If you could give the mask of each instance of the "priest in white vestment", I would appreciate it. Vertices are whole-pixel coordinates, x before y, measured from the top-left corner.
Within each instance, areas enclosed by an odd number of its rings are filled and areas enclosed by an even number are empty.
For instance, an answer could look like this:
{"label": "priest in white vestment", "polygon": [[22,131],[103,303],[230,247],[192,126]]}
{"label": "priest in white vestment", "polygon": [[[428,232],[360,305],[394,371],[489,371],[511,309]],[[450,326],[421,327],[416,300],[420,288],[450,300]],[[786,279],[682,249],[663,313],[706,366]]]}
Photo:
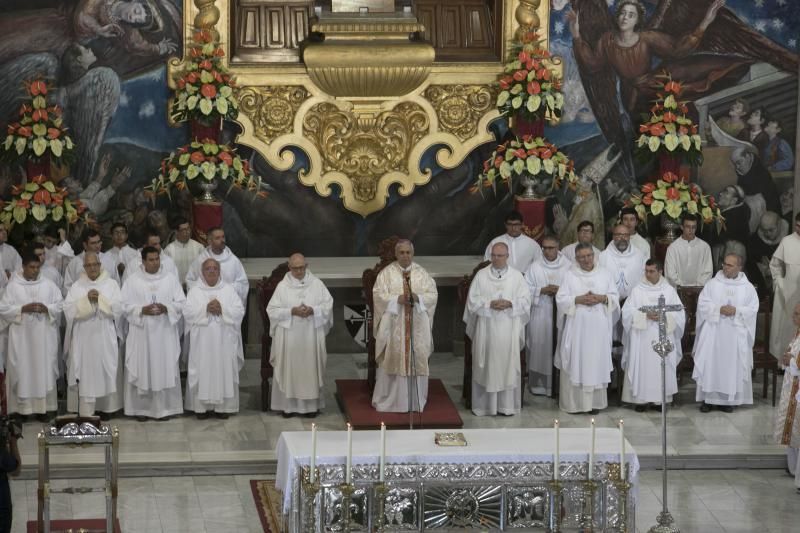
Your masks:
{"label": "priest in white vestment", "polygon": [[791,317],[791,311],[800,301],[800,213],[795,218],[794,232],[782,239],[771,259],[769,265],[773,281],[774,291],[769,345],[771,354],[781,362],[782,356],[786,348],[795,336],[797,328],[794,324]]}
{"label": "priest in white vestment", "polygon": [[600,265],[610,272],[617,286],[617,292],[620,300],[624,300],[643,277],[645,264],[648,258],[637,249],[631,245],[629,231],[626,225],[618,224],[613,229],[613,240],[601,254]]}
{"label": "priest in white vestment", "polygon": [[563,329],[555,363],[560,370],[559,404],[561,409],[569,413],[579,413],[586,412],[594,414],[607,407],[607,389],[613,368],[611,355],[613,318],[619,307],[617,287],[608,270],[595,264],[594,253],[591,245],[581,243],[576,248],[576,265],[567,272],[556,296],[558,311],[565,316]]}
{"label": "priest in white vestment", "polygon": [[44,234],[44,238],[46,263],[57,270],[63,278],[68,264],[75,255],[70,243],[66,239],[66,234],[64,229],[60,229],[53,227],[48,227]]}
{"label": "priest in white vestment", "polygon": [[696,336],[693,351],[694,365],[693,378],[697,383],[696,400],[702,402],[700,412],[709,412],[714,404],[722,411],[730,413],[735,405],[752,404],[752,381],[753,353],[759,300],[755,289],[741,270],[743,266],[742,257],[728,253],[724,258],[722,270],[705,285],[698,298]]}
{"label": "priest in white vestment", "polygon": [[511,267],[524,274],[532,263],[538,260],[542,257],[542,250],[539,244],[533,239],[523,233],[523,216],[517,211],[511,211],[505,218],[506,233],[493,239],[486,248],[485,253],[484,260],[491,260],[491,250],[495,243],[503,243],[507,245],[509,252],[509,258],[508,263]]}
{"label": "priest in white vestment", "polygon": [[209,245],[193,261],[186,275],[185,280],[187,288],[191,288],[192,284],[199,280],[201,265],[208,258],[212,258],[220,262],[222,279],[235,289],[245,307],[249,290],[249,283],[247,275],[241,262],[226,245],[225,234],[223,228],[211,228],[207,233]]}
{"label": "priest in white vestment", "polygon": [[[161,269],[167,273],[174,276],[178,279],[178,271],[175,264],[169,256],[164,251],[161,246],[161,239],[160,234],[154,231],[150,231],[146,237],[145,246],[154,248],[159,251]],[[123,283],[134,273],[142,270],[142,262],[141,251],[137,251],[135,257],[129,261],[126,265],[121,279]]]}
{"label": "priest in white vestment", "polygon": [[404,239],[397,242],[395,246],[396,261],[385,267],[378,275],[373,289],[375,350],[376,358],[376,383],[372,398],[372,406],[379,412],[398,412],[423,411],[427,401],[429,368],[428,360],[433,351],[432,327],[438,296],[435,282],[425,269],[413,261],[414,254],[413,243]]}
{"label": "priest in white vestment", "polygon": [[[798,405],[800,401],[800,329],[798,334],[788,346],[781,359],[781,363],[785,370],[779,403],[776,413],[774,432],[775,439],[777,443],[787,446],[787,469],[794,478],[794,485],[800,493],[800,413],[798,413]],[[792,317],[795,327],[800,328],[800,305],[799,303],[794,309]]]}
{"label": "priest in white vestment", "polygon": [[500,414],[507,416],[518,414],[521,409],[521,392],[522,380],[520,360],[520,352],[525,348],[526,324],[530,318],[531,304],[531,294],[522,274],[508,264],[508,247],[503,243],[496,243],[491,250],[491,264],[477,272],[471,283],[463,318],[466,325],[466,333],[472,341],[472,412],[477,416],[495,415]]}
{"label": "priest in white vestment", "polygon": [[669,283],[676,287],[704,286],[707,281],[711,279],[713,272],[713,267],[711,249],[707,243],[696,236],[699,218],[695,215],[685,214],[681,223],[682,235],[668,246],[665,259],[665,275]]}
{"label": "priest in white vestment", "polygon": [[6,242],[8,238],[8,230],[4,224],[0,224],[0,263],[2,263],[2,268],[5,272],[7,277],[11,278],[11,274],[15,272],[21,268],[22,264],[21,258],[16,249]]}
{"label": "priest in white vestment", "polygon": [[165,272],[160,266],[160,253],[156,248],[146,247],[142,250],[143,268],[129,277],[122,289],[122,296],[128,330],[125,345],[125,381],[124,404],[125,414],[143,420],[147,417],[160,419],[183,413],[181,386],[178,364],[180,350],[178,325],[185,300],[184,294],[176,277]]}
{"label": "priest in white vestment", "polygon": [[105,253],[109,255],[115,266],[118,277],[123,279],[125,269],[127,264],[138,257],[140,261],[140,253],[128,244],[128,231],[126,225],[120,222],[117,222],[111,225],[112,247]]}
{"label": "priest in white vestment", "polygon": [[58,339],[63,300],[60,288],[39,274],[40,262],[37,256],[27,253],[22,262],[22,271],[13,273],[0,303],[0,317],[8,329],[6,371],[6,388],[8,413],[18,413],[22,415],[38,414],[44,421],[47,411],[57,411],[56,394],[56,381],[58,377]]}
{"label": "priest in white vestment", "polygon": [[[623,344],[622,367],[625,372],[622,395],[622,401],[636,405],[636,411],[640,412],[645,411],[650,403],[660,405],[662,400],[661,391],[661,358],[653,349],[653,343],[659,340],[658,314],[640,312],[641,307],[658,305],[660,295],[664,296],[666,305],[682,305],[675,288],[670,285],[662,275],[662,267],[658,261],[649,258],[644,269],[644,278],[633,289],[622,307],[622,322],[624,329]],[[685,311],[666,312],[666,327],[668,339],[672,342],[673,350],[666,357],[666,402],[671,402],[678,389],[676,373],[677,366],[682,356],[681,341],[685,325]]]}
{"label": "priest in white vestment", "polygon": [[[60,290],[63,286],[63,278],[56,268],[55,268],[46,262],[45,244],[34,242],[29,246],[29,251],[38,257],[40,261],[40,275],[50,279]],[[66,294],[63,290],[62,294]],[[17,271],[21,272],[21,269]]]}
{"label": "priest in white vestment", "polygon": [[190,338],[186,385],[185,408],[196,413],[197,419],[206,419],[212,412],[217,418],[226,419],[230,414],[239,412],[239,373],[244,363],[244,357],[241,333],[241,324],[245,310],[235,290],[221,278],[219,262],[209,257],[202,265],[202,278],[189,290],[183,310],[185,332]]}
{"label": "priest in white vestment", "polygon": [[67,357],[68,411],[78,412],[80,416],[92,416],[99,410],[101,418],[107,419],[109,414],[122,409],[123,366],[120,355],[117,324],[122,314],[122,303],[120,289],[116,282],[103,270],[97,254],[89,252],[84,255],[84,272],[72,286],[64,301],[64,314],[66,319],[65,352]]}
{"label": "priest in white vestment", "polygon": [[83,235],[83,245],[84,251],[71,259],[65,271],[63,289],[66,294],[74,282],[78,279],[84,271],[83,268],[84,256],[86,252],[90,252],[98,254],[103,268],[109,275],[113,279],[119,283],[120,279],[114,262],[110,256],[101,252],[102,242],[100,234],[95,229],[87,229]]}
{"label": "priest in white vestment", "polygon": [[639,234],[637,230],[639,223],[638,215],[634,208],[630,207],[626,207],[620,210],[620,223],[627,227],[630,235],[630,243],[635,249],[639,250],[646,259],[650,259],[651,255],[651,247],[650,242]]}
{"label": "priest in white vestment", "polygon": [[274,370],[271,390],[270,409],[281,412],[286,418],[299,414],[313,418],[324,406],[325,369],[327,360],[326,337],[333,324],[333,298],[321,280],[311,273],[304,256],[298,253],[291,256],[288,261],[289,271],[278,285],[267,306],[272,340],[270,362]]}
{"label": "priest in white vestment", "polygon": [[195,259],[204,249],[203,245],[197,241],[191,238],[191,225],[186,219],[180,218],[175,223],[175,240],[168,244],[163,252],[172,259],[177,269],[179,280],[185,286],[187,272]]}
{"label": "priest in white vestment", "polygon": [[580,244],[588,244],[591,246],[594,253],[594,261],[599,261],[602,250],[593,245],[594,237],[594,225],[591,221],[583,220],[577,225],[577,241],[566,246],[561,250],[562,254],[574,264],[576,263],[576,247]]}
{"label": "priest in white vestment", "polygon": [[543,257],[531,264],[525,276],[531,294],[531,317],[527,325],[527,337],[526,348],[529,392],[535,395],[552,395],[552,376],[554,348],[557,343],[557,336],[563,323],[563,316],[559,315],[557,323],[554,327],[554,318],[555,296],[566,272],[571,268],[572,264],[559,250],[559,240],[553,236],[546,236],[542,242]]}

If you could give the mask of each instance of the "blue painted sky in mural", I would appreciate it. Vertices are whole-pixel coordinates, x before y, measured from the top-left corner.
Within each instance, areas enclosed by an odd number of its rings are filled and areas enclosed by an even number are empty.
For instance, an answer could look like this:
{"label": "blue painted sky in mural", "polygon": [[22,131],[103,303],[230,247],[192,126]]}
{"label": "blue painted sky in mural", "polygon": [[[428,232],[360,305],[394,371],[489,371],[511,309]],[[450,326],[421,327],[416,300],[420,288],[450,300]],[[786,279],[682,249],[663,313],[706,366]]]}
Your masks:
{"label": "blue painted sky in mural", "polygon": [[[733,10],[741,19],[766,36],[793,51],[799,51],[798,40],[800,36],[800,0],[727,0],[726,6]],[[569,0],[551,0],[552,7],[550,24],[551,38],[551,50],[562,55],[570,48],[572,39],[565,16],[569,9]],[[560,145],[584,140],[601,133],[595,122],[575,122],[563,122],[554,128],[546,127],[546,135],[551,141]],[[656,3],[657,2],[644,2],[651,12]],[[573,61],[570,52],[569,57],[565,57],[565,66]],[[616,2],[612,0],[606,0],[612,10]]]}
{"label": "blue painted sky in mural", "polygon": [[188,141],[188,134],[185,128],[172,128],[167,121],[167,108],[170,92],[166,84],[166,67],[160,67],[152,71],[130,79],[124,82],[121,87],[120,103],[106,134],[106,142],[125,142],[157,151],[168,152]]}

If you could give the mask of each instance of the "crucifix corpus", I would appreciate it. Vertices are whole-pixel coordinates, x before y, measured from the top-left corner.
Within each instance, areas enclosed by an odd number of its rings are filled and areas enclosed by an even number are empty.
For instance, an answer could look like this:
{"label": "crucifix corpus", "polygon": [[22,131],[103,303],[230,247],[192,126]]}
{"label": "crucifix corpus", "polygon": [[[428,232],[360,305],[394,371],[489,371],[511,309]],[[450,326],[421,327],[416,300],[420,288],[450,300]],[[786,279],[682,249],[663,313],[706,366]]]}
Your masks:
{"label": "crucifix corpus", "polygon": [[649,533],[680,533],[679,529],[673,525],[674,520],[667,507],[667,447],[666,414],[667,409],[666,400],[666,358],[675,348],[667,336],[667,312],[682,312],[685,308],[681,305],[666,305],[664,294],[659,296],[657,305],[639,307],[640,312],[658,315],[659,340],[653,343],[653,349],[661,359],[661,379],[662,403],[661,407],[662,435],[662,450],[663,472],[662,498],[663,508],[657,519],[657,525],[650,528]]}

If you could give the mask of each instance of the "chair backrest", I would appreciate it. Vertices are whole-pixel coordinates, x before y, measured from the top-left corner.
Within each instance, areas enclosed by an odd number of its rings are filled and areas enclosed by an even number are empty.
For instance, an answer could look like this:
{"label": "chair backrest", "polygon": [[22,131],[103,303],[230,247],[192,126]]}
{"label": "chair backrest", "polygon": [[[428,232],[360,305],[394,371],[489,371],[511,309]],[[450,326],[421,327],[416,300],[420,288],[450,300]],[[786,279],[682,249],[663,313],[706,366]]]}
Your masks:
{"label": "chair backrest", "polygon": [[362,289],[366,307],[366,332],[368,359],[368,383],[370,391],[372,391],[375,383],[376,365],[375,343],[373,327],[374,323],[373,314],[374,306],[373,289],[378,276],[381,271],[395,260],[395,246],[400,239],[398,236],[392,236],[382,240],[378,247],[379,262],[374,267],[364,270],[362,274]]}
{"label": "chair backrest", "polygon": [[271,348],[270,321],[266,309],[278,285],[289,270],[288,261],[278,265],[272,272],[269,277],[264,277],[258,282],[256,286],[259,304],[259,312],[262,319],[264,330],[262,334],[262,354],[269,362],[269,353]]}
{"label": "chair backrest", "polygon": [[679,297],[684,306],[686,314],[686,320],[682,342],[683,353],[688,355],[693,347],[696,331],[696,320],[697,304],[702,287],[696,286],[686,286],[684,287],[678,287],[677,290]]}
{"label": "chair backrest", "polygon": [[477,265],[469,275],[464,275],[463,277],[457,286],[457,293],[459,304],[465,305],[467,300],[471,283],[478,271],[479,271],[487,266],[491,263],[489,260],[484,260]]}
{"label": "chair backrest", "polygon": [[[462,384],[462,399],[464,399],[467,408],[471,408],[472,365],[472,343],[465,331],[464,336],[464,370]],[[467,301],[471,283],[478,271],[489,265],[490,261],[486,260],[479,263],[473,270],[471,274],[463,276],[457,287],[457,295],[459,303],[461,307],[465,306]]]}

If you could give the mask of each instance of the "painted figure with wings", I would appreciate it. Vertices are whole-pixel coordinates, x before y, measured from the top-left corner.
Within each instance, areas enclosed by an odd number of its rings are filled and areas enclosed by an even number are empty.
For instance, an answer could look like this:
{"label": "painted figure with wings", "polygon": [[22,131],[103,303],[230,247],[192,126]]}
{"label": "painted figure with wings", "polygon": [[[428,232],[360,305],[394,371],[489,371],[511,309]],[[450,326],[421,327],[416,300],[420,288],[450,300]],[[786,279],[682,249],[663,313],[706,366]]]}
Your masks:
{"label": "painted figure with wings", "polygon": [[732,85],[745,74],[751,64],[761,61],[769,63],[782,70],[797,72],[798,57],[749,27],[724,5],[724,0],[659,0],[653,17],[646,23],[644,6],[638,0],[622,0],[617,3],[614,17],[610,14],[605,0],[571,0],[572,10],[568,15],[575,57],[586,93],[600,128],[607,141],[623,150],[622,167],[629,180],[635,177],[630,152],[634,136],[632,122],[638,119],[637,114],[646,111],[655,95],[657,77],[666,74],[682,82],[684,97],[693,99]]}

